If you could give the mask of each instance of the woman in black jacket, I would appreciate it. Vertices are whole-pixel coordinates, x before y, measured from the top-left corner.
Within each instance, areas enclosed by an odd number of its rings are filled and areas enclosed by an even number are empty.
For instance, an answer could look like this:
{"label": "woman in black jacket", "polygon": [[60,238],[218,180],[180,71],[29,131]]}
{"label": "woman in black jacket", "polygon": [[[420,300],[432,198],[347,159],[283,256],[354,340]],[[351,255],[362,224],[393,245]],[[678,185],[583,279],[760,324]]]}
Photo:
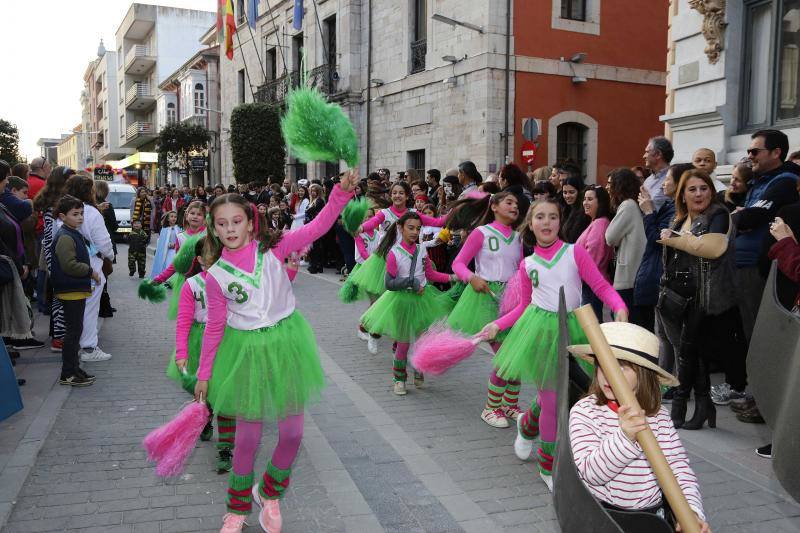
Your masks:
{"label": "woman in black jacket", "polygon": [[504,166],[501,170],[498,176],[498,184],[503,192],[509,192],[513,193],[517,200],[518,210],[518,216],[517,221],[512,225],[516,226],[524,220],[531,203],[532,195],[528,178],[519,167],[512,163]]}
{"label": "woman in black jacket", "polygon": [[[710,428],[716,426],[716,412],[710,396],[710,384],[708,356],[712,342],[717,349],[720,343],[727,342],[725,370],[727,380],[736,391],[744,391],[746,380],[745,360],[746,346],[736,299],[734,247],[732,239],[724,238],[732,233],[729,211],[716,199],[714,185],[707,173],[700,170],[689,170],[682,175],[676,191],[675,204],[676,217],[670,228],[662,230],[660,239],[669,241],[665,251],[665,263],[658,304],[662,319],[670,329],[681,332],[677,348],[679,385],[674,395],[671,417],[676,428],[701,429],[707,420]],[[691,420],[685,421],[687,402],[692,389],[695,395],[695,410]],[[733,338],[720,332],[731,332],[731,323],[735,327]]]}

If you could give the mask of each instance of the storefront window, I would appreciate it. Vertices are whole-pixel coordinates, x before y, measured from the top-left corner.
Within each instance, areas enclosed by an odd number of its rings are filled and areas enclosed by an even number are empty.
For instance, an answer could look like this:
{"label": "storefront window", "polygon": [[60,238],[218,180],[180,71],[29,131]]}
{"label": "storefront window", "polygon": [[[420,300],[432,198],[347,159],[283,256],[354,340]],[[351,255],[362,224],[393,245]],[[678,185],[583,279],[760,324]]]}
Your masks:
{"label": "storefront window", "polygon": [[778,121],[800,117],[800,102],[798,102],[798,70],[800,66],[800,0],[784,0],[782,7],[780,23],[780,56],[778,65],[779,69],[778,82],[778,99],[776,113]]}

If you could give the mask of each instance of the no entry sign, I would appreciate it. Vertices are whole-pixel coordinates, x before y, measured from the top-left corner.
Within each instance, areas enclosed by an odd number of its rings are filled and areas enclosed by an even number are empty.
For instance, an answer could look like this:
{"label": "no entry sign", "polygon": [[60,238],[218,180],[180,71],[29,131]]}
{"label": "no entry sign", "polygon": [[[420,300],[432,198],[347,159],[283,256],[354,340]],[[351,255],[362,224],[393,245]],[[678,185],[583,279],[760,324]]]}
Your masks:
{"label": "no entry sign", "polygon": [[521,156],[523,161],[528,165],[532,165],[535,160],[537,148],[537,145],[533,142],[529,141],[525,141],[521,147]]}

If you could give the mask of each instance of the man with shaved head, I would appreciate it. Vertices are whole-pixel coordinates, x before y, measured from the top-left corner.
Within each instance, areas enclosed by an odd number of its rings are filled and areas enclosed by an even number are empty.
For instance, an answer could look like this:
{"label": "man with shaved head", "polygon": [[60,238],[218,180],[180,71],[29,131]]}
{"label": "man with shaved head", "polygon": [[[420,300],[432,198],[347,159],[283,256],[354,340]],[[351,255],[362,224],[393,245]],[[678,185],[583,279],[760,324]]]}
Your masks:
{"label": "man with shaved head", "polygon": [[[30,169],[27,180],[28,184],[28,197],[33,200],[38,193],[44,186],[46,179],[49,175],[52,168],[50,162],[44,157],[35,157],[30,164]],[[38,310],[42,313],[48,313],[49,309],[46,303],[45,290],[46,274],[44,270],[38,270],[36,278],[36,297]],[[44,226],[43,218],[40,213],[35,227],[36,243],[36,250],[37,256],[40,252],[42,237]]]}

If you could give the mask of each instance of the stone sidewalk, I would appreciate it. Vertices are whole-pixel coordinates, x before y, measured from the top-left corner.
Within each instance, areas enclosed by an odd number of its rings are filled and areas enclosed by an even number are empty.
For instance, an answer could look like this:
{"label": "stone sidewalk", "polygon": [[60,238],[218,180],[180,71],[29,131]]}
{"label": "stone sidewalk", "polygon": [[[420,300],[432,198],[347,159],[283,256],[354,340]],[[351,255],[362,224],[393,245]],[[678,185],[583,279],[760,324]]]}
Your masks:
{"label": "stone sidewalk", "polygon": [[[391,353],[389,340],[381,340],[379,355],[372,356],[354,333],[363,304],[343,305],[336,299],[337,277],[303,275],[296,280],[297,305],[314,327],[328,383],[321,402],[307,411],[304,441],[283,506],[285,532],[343,532],[558,531],[551,498],[531,463],[522,463],[512,454],[513,430],[492,429],[479,419],[490,369],[489,355],[481,351],[441,378],[427,380],[424,389],[411,389],[405,398],[391,394]],[[68,531],[127,532],[218,531],[224,505],[226,477],[214,473],[215,451],[212,443],[199,443],[182,477],[166,481],[157,478],[140,445],[144,434],[172,417],[188,398],[163,375],[173,342],[172,324],[165,319],[165,309],[136,299],[136,280],[126,277],[125,246],[120,246],[120,260],[111,281],[112,302],[120,311],[103,326],[101,347],[115,356],[109,361],[86,365],[99,378],[95,386],[69,391],[30,467],[2,532]],[[763,428],[744,436],[729,418],[720,416],[720,429],[682,434],[701,482],[707,512],[715,531],[800,531],[800,506],[785,500],[762,459],[750,465],[743,459],[745,451],[763,442]],[[263,467],[277,437],[275,427],[266,427],[262,452],[256,464]],[[0,437],[14,430],[14,418],[0,424]],[[64,389],[55,384],[49,396],[64,395]],[[251,517],[249,531],[259,531],[255,517]],[[523,402],[530,398],[530,390],[523,388]],[[0,472],[0,482],[6,481],[6,469]]]}

